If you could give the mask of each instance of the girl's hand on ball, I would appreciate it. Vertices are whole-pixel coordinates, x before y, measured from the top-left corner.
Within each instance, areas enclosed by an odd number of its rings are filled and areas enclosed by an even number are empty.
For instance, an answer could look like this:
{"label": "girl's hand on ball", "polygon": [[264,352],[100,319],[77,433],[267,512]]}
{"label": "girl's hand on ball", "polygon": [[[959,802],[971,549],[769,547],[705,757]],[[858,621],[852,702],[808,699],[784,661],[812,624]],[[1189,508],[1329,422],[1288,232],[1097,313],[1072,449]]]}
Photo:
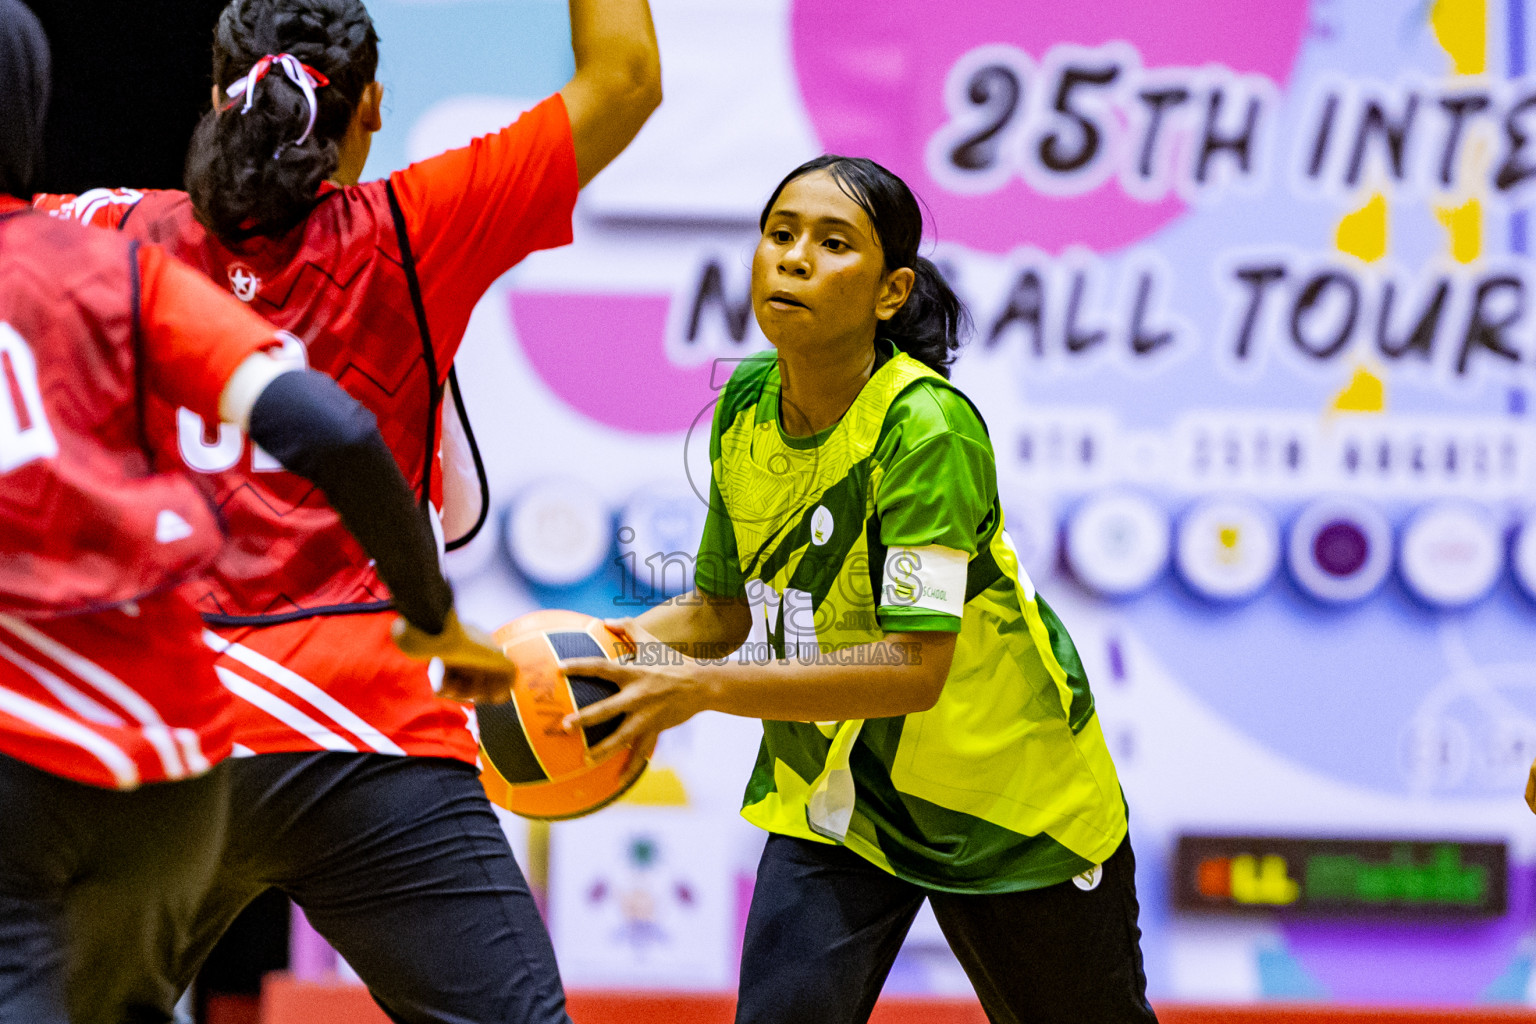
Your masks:
{"label": "girl's hand on ball", "polygon": [[510,698],[516,670],[490,637],[475,626],[464,623],[458,618],[456,610],[450,609],[442,631],[435,635],[426,633],[398,617],[390,629],[395,643],[404,654],[419,660],[441,659],[445,670],[438,695],[448,699],[486,703],[504,702]]}
{"label": "girl's hand on ball", "polygon": [[567,731],[599,724],[621,715],[626,716],[619,728],[590,751],[591,760],[599,761],[627,747],[641,743],[652,746],[657,734],[684,722],[707,707],[705,686],[689,664],[648,667],[617,663],[599,658],[581,658],[562,662],[562,668],[568,675],[586,675],[605,679],[618,685],[621,692],[565,717],[563,724]]}
{"label": "girl's hand on ball", "polygon": [[1527,804],[1533,812],[1536,812],[1536,761],[1533,761],[1528,778],[1525,793],[1525,799]]}

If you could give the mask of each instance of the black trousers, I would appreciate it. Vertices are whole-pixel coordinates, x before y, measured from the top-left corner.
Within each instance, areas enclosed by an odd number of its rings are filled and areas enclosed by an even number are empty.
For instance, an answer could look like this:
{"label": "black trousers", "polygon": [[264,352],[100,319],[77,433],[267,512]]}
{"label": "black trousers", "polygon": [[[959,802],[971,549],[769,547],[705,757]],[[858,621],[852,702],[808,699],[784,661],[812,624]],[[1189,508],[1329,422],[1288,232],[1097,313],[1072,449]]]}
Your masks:
{"label": "black trousers", "polygon": [[289,895],[368,986],[376,1002],[398,1024],[570,1024],[552,945],[528,888],[473,767],[455,760],[352,753],[321,752],[259,755],[231,760],[231,811],[228,843],[192,935],[169,980],[181,992],[230,923],[257,896],[273,886]]}
{"label": "black trousers", "polygon": [[736,1024],[862,1024],[867,1020],[904,939],[925,897],[931,902],[939,924],[994,1024],[1127,1024],[1156,1021],[1145,994],[1134,883],[1134,858],[1128,838],[1105,864],[1098,885],[1087,891],[1071,881],[1041,889],[995,895],[959,895],[927,890],[886,873],[845,848],[771,834],[761,860],[745,933]]}
{"label": "black trousers", "polygon": [[165,978],[173,950],[188,941],[195,913],[212,880],[224,838],[229,796],[227,768],[222,764],[198,779],[152,784],[130,792],[105,790],[66,780],[0,754],[0,1024],[161,1024],[182,990]]}

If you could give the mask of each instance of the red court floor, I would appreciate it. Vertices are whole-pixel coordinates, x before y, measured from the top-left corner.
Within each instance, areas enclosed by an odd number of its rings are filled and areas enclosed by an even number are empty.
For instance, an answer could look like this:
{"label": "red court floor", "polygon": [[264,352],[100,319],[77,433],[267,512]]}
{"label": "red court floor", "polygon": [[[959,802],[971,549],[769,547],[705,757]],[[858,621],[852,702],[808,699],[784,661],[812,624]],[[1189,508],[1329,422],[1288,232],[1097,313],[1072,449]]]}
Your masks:
{"label": "red court floor", "polygon": [[[1160,1004],[1157,1008],[1161,1024],[1517,1024],[1536,1024],[1536,1009],[1479,1009],[1344,1007],[1297,1004],[1266,1004],[1255,1006],[1219,1006]],[[297,981],[284,975],[272,975],[266,983],[259,1007],[250,1001],[227,1000],[211,1005],[207,1024],[389,1024],[360,986]],[[569,994],[569,1010],[575,1024],[732,1024],[733,999],[730,994],[702,994],[575,991]],[[986,1018],[973,999],[882,999],[870,1024],[986,1024]]]}

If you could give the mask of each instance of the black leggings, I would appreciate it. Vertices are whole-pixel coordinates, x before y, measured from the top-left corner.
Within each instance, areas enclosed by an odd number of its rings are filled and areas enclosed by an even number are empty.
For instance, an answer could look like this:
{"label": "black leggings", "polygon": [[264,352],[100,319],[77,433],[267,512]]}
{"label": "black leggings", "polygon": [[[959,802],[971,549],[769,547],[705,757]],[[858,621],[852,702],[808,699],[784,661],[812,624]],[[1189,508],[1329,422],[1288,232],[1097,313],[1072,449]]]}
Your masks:
{"label": "black leggings", "polygon": [[131,792],[106,790],[69,781],[0,754],[0,1024],[162,1024],[183,989],[166,978],[172,949],[187,943],[198,906],[212,881],[224,837],[229,795],[226,764],[197,779],[150,784]]}
{"label": "black leggings", "polygon": [[993,1024],[1138,1024],[1156,1020],[1145,994],[1134,883],[1134,859],[1128,838],[1105,864],[1098,885],[1087,891],[1070,881],[1041,889],[992,895],[959,895],[928,890],[890,875],[845,848],[772,834],[762,857],[745,932],[736,1024],[862,1024],[867,1020],[911,924],[925,897]]}
{"label": "black leggings", "polygon": [[289,895],[364,981],[389,1018],[403,1024],[570,1024],[551,942],[505,836],[472,766],[455,760],[362,753],[268,753],[231,761],[230,835],[223,859],[172,981],[183,989],[229,924],[258,894],[273,886]]}

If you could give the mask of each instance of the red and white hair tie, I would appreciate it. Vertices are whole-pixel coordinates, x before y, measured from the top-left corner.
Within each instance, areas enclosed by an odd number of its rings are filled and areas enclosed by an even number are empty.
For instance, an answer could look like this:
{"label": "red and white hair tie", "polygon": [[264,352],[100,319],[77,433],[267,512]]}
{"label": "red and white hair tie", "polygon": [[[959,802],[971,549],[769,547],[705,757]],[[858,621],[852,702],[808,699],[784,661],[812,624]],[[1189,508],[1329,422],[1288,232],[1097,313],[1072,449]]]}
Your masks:
{"label": "red and white hair tie", "polygon": [[232,101],[244,96],[244,103],[240,111],[242,115],[251,111],[254,99],[255,86],[264,78],[274,65],[280,67],[285,74],[302,92],[309,109],[309,118],[304,132],[290,144],[297,145],[307,140],[313,130],[318,114],[318,100],[315,89],[329,85],[328,77],[305,64],[291,54],[283,53],[261,57],[243,78],[231,84],[225,91]]}

